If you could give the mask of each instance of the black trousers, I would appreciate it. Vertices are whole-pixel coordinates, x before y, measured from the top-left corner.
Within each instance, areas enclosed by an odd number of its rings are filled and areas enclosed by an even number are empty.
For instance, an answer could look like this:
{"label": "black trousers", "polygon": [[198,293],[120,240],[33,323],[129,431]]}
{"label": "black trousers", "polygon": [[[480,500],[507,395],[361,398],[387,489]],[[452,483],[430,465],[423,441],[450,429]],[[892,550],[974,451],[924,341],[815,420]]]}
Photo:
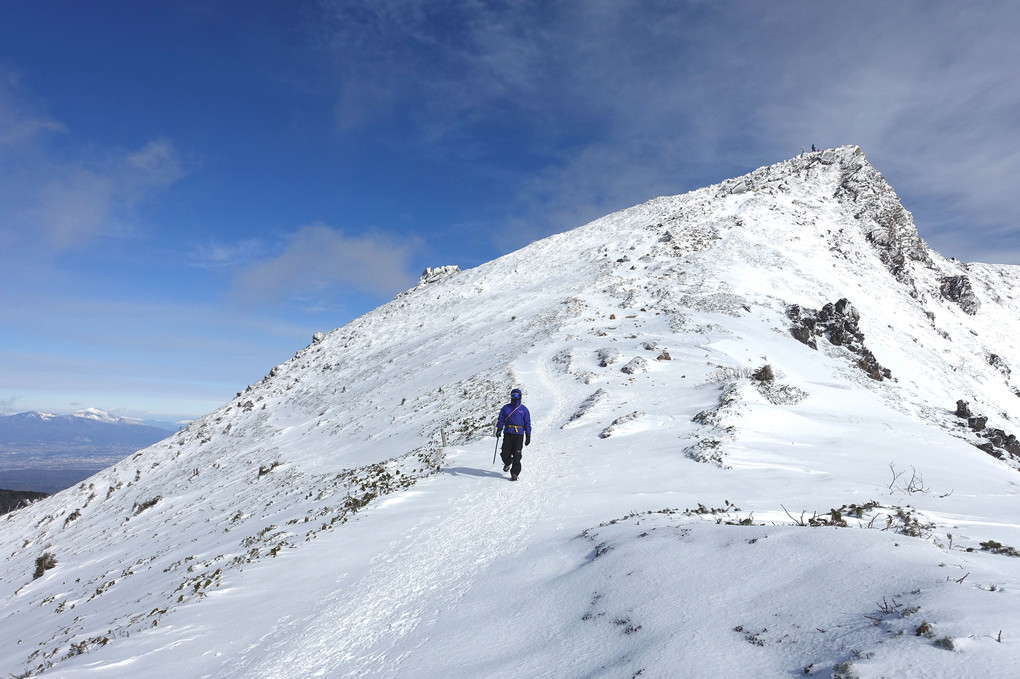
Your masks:
{"label": "black trousers", "polygon": [[515,476],[520,474],[521,470],[521,464],[525,435],[523,434],[515,434],[506,432],[504,436],[500,455],[504,465],[511,465],[511,475]]}

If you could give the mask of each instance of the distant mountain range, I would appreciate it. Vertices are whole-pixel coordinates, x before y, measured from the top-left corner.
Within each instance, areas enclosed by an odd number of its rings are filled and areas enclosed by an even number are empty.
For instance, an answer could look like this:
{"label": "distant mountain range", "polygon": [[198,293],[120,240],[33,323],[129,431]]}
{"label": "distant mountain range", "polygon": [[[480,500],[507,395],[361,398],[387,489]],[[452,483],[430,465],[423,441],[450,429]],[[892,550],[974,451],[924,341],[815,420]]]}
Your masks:
{"label": "distant mountain range", "polygon": [[55,415],[34,411],[0,417],[0,451],[6,446],[16,446],[50,444],[67,444],[101,446],[130,446],[145,447],[166,437],[173,432],[143,424],[137,420],[119,417],[93,408],[77,411],[70,415]]}
{"label": "distant mountain range", "polygon": [[117,462],[133,452],[166,438],[172,431],[143,424],[137,420],[119,417],[90,407],[68,415],[56,415],[33,411],[0,417],[0,489],[55,492]]}

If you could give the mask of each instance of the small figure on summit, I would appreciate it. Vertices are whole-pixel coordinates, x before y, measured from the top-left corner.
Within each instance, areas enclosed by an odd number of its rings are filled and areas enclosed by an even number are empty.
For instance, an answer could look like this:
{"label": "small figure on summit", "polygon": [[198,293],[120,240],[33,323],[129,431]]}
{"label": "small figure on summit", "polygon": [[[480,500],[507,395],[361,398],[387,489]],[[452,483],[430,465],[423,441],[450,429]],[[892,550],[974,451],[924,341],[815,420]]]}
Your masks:
{"label": "small figure on summit", "polygon": [[518,388],[514,388],[511,392],[511,401],[500,409],[496,426],[496,435],[498,439],[505,427],[506,433],[500,453],[501,458],[504,463],[503,472],[511,471],[511,481],[517,481],[521,470],[521,462],[523,447],[531,444],[531,422],[529,410],[522,404],[522,391]]}

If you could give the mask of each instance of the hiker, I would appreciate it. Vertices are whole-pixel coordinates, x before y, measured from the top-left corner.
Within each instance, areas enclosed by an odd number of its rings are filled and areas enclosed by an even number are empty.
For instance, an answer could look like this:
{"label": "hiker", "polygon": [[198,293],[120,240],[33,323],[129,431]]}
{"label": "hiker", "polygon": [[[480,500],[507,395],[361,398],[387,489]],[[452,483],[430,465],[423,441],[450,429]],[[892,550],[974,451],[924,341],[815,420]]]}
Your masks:
{"label": "hiker", "polygon": [[522,392],[518,387],[511,390],[511,402],[501,407],[496,426],[496,437],[500,437],[505,427],[506,433],[500,453],[501,458],[504,463],[503,472],[510,471],[512,481],[517,481],[521,470],[521,462],[523,447],[531,444],[531,422],[529,410],[522,404]]}

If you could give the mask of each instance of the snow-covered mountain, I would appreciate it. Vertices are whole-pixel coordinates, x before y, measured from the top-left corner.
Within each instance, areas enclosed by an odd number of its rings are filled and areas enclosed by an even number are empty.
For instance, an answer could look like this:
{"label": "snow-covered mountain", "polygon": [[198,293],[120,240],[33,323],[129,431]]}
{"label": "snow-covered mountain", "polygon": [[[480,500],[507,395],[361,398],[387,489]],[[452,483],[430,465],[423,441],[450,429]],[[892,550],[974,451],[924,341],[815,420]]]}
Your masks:
{"label": "snow-covered mountain", "polygon": [[136,419],[123,418],[95,408],[88,408],[76,411],[71,415],[74,417],[109,423],[123,423],[140,424],[140,421]]}
{"label": "snow-covered mountain", "polygon": [[147,446],[167,436],[172,432],[143,424],[140,420],[121,417],[93,408],[88,408],[66,415],[56,415],[32,411],[12,415],[0,416],[0,445],[14,445],[48,443],[81,443]]}
{"label": "snow-covered mountain", "polygon": [[[692,193],[652,200],[469,270],[431,269],[415,289],[313,342],[214,413],[79,485],[0,519],[0,670],[19,676],[98,677],[790,677],[1007,677],[1020,673],[1020,529],[1017,384],[1020,268],[950,261],[927,248],[893,190],[854,146],[795,158]],[[520,482],[512,483],[493,461],[492,421],[512,386],[521,386],[535,426]]]}

